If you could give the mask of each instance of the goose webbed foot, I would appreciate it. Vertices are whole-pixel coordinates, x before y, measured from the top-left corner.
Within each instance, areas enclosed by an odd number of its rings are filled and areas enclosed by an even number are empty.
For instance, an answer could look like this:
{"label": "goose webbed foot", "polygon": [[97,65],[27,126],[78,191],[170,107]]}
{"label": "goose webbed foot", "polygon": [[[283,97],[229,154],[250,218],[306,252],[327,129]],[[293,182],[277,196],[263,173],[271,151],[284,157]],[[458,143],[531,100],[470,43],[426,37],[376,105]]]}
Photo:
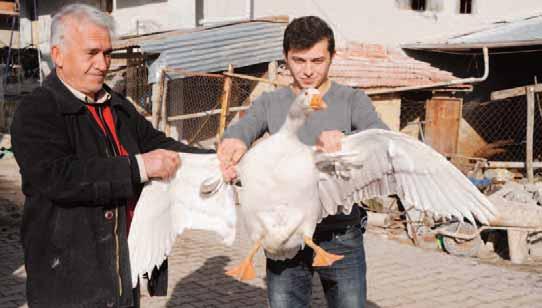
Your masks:
{"label": "goose webbed foot", "polygon": [[329,266],[333,264],[335,262],[344,258],[344,257],[345,256],[332,254],[327,252],[323,249],[314,243],[311,238],[305,236],[304,239],[305,244],[310,247],[314,250],[315,254],[312,265],[318,267],[325,266]]}
{"label": "goose webbed foot", "polygon": [[254,256],[260,247],[260,242],[258,241],[254,245],[249,254],[239,265],[227,271],[226,270],[226,275],[233,277],[242,281],[246,281],[251,280],[255,278],[255,272],[253,264],[253,260]]}

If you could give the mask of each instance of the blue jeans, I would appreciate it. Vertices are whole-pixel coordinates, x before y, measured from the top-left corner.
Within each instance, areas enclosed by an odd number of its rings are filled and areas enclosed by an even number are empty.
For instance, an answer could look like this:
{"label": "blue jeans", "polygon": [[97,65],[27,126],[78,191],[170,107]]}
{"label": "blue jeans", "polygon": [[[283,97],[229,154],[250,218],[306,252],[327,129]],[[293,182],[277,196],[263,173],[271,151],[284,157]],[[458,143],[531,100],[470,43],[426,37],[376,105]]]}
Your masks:
{"label": "blue jeans", "polygon": [[271,308],[310,307],[312,292],[312,277],[315,271],[319,274],[329,308],[364,308],[366,301],[366,270],[365,255],[363,243],[363,232],[359,224],[338,232],[322,232],[314,236],[314,242],[328,252],[345,256],[342,260],[336,261],[331,267],[313,267],[313,249],[306,247],[290,260],[278,261],[267,259],[266,278],[268,293],[268,300]]}

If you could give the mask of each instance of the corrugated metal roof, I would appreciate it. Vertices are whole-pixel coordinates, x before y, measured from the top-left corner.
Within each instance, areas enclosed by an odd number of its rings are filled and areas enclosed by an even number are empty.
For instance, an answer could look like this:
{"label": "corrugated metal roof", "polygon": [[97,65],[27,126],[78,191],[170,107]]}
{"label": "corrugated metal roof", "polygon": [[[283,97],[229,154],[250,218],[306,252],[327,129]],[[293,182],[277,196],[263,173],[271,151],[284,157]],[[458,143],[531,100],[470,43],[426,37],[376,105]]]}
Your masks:
{"label": "corrugated metal roof", "polygon": [[492,48],[537,45],[542,44],[542,15],[538,15],[510,21],[493,23],[489,27],[450,37],[443,40],[420,42],[413,44],[406,44],[401,47],[411,49],[464,49],[488,47]]}
{"label": "corrugated metal roof", "polygon": [[[385,89],[409,86],[427,85],[457,79],[451,73],[433,67],[428,63],[416,60],[406,55],[399,49],[392,49],[376,44],[351,44],[347,49],[338,49],[329,71],[329,77],[339,83],[353,87],[365,89]],[[292,80],[289,71],[283,69],[280,73],[283,82],[288,82]]]}
{"label": "corrugated metal roof", "polygon": [[[155,82],[160,69],[164,67],[200,72],[211,72],[227,70],[229,63],[236,67],[240,67],[282,59],[282,45],[283,33],[287,23],[280,22],[271,22],[256,21],[230,25],[194,32],[165,37],[161,39],[141,42],[140,46],[143,53],[154,54],[160,54],[159,58],[151,65],[149,75],[149,82]],[[168,75],[173,78],[182,78],[182,75]]]}

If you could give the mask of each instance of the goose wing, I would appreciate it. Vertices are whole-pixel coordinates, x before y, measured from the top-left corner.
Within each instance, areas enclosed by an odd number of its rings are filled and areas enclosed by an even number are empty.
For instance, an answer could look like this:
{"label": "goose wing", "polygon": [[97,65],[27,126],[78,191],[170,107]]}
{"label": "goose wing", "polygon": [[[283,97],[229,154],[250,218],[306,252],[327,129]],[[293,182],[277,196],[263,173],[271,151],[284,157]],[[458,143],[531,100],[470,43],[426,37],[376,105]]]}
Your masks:
{"label": "goose wing", "polygon": [[455,217],[461,220],[465,218],[474,223],[475,219],[485,224],[497,213],[491,202],[457,169],[444,157],[428,146],[405,134],[379,129],[370,129],[343,138],[341,151],[334,153],[316,153],[316,164],[320,171],[319,192],[323,207],[323,216],[333,215],[339,212],[349,213],[353,203],[379,196],[397,195],[407,208],[413,207],[419,210],[438,216],[448,218]]}
{"label": "goose wing", "polygon": [[[223,184],[218,161],[215,154],[199,154],[181,153],[182,164],[174,178],[169,181],[152,181],[145,186],[137,203],[128,238],[133,287],[137,285],[137,278],[144,273],[152,273],[153,268],[160,265],[171,252],[176,236],[181,234],[185,229],[197,229],[213,231],[222,236],[226,244],[231,245],[235,237],[236,216],[234,192],[232,186]],[[202,183],[204,188],[211,187],[215,190],[201,194]]]}

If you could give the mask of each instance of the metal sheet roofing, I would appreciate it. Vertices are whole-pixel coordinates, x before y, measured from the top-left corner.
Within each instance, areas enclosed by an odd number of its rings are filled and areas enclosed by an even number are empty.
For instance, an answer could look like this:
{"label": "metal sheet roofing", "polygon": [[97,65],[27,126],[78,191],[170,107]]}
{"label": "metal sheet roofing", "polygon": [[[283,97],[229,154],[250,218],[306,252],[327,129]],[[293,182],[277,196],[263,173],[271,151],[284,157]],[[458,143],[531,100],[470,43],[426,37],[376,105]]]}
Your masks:
{"label": "metal sheet roofing", "polygon": [[491,48],[525,46],[542,44],[542,15],[538,15],[504,22],[496,22],[483,29],[478,30],[450,37],[443,40],[439,40],[431,42],[420,42],[413,44],[406,44],[401,47],[411,49],[464,49],[488,47]]}
{"label": "metal sheet roofing", "polygon": [[[329,71],[329,77],[339,83],[353,87],[365,89],[387,89],[408,86],[415,86],[428,85],[451,80],[456,79],[451,73],[433,67],[428,63],[416,60],[406,55],[399,49],[390,49],[378,44],[351,44],[348,48],[342,49],[338,49]],[[280,73],[283,82],[287,82],[291,80],[290,71],[283,69]]]}
{"label": "metal sheet roofing", "polygon": [[[253,21],[219,27],[193,32],[164,37],[157,40],[144,41],[139,44],[143,53],[152,54],[160,54],[159,58],[150,66],[149,79],[151,83],[157,80],[157,73],[164,67],[180,69],[198,72],[213,72],[227,70],[229,63],[236,67],[240,67],[282,59],[282,40],[286,23],[280,22]],[[168,75],[173,78],[182,78],[182,75]]]}

